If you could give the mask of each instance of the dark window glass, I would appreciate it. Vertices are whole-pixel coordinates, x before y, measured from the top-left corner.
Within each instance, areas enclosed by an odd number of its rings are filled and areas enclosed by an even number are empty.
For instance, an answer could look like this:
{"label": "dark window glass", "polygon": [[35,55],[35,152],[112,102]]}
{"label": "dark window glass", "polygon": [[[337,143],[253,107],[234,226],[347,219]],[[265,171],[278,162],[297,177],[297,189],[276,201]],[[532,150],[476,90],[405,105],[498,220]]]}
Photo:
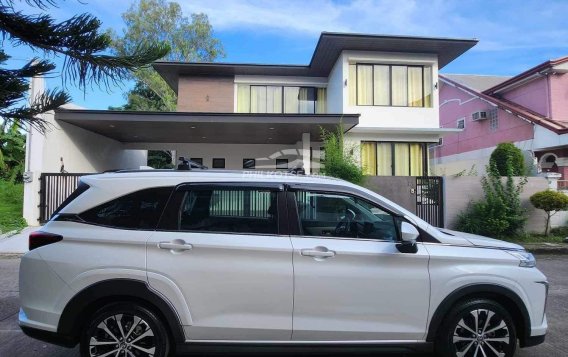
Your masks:
{"label": "dark window glass", "polygon": [[203,165],[203,158],[191,158],[190,160],[200,165]]}
{"label": "dark window glass", "polygon": [[136,229],[154,229],[156,226],[173,187],[159,187],[138,191],[121,197],[98,206],[80,214],[80,218],[90,223],[119,228]]}
{"label": "dark window glass", "polygon": [[255,159],[243,159],[243,169],[255,169]]}
{"label": "dark window glass", "polygon": [[225,159],[223,158],[213,158],[212,163],[212,168],[225,168]]}
{"label": "dark window glass", "polygon": [[288,169],[288,159],[276,159],[276,169]]}
{"label": "dark window glass", "polygon": [[186,192],[181,205],[178,229],[185,231],[226,232],[268,234],[277,234],[277,193],[269,190],[243,189],[229,189],[225,190],[212,189],[194,190]]}
{"label": "dark window glass", "polygon": [[397,241],[397,224],[394,216],[380,208],[362,199],[353,196],[305,191],[298,191],[296,195],[298,210],[301,226],[302,235],[307,236],[359,238]]}

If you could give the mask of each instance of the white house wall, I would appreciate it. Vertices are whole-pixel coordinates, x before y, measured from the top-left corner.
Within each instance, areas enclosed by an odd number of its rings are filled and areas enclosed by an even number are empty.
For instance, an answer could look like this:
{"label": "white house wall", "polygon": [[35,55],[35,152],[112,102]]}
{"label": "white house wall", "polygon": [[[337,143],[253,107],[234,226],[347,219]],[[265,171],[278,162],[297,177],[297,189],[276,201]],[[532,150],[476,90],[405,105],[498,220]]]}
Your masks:
{"label": "white house wall", "polygon": [[346,74],[344,74],[344,68],[343,64],[342,55],[340,55],[333,68],[329,75],[327,90],[327,113],[343,113],[344,105],[343,97],[345,92],[344,91],[345,84]]}

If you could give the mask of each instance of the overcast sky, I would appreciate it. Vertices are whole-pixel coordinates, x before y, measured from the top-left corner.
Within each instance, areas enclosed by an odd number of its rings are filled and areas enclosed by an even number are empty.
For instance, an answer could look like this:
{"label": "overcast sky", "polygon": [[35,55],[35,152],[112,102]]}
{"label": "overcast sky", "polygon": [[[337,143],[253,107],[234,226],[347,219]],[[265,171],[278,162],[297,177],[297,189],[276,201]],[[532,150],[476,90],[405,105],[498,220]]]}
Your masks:
{"label": "overcast sky", "polygon": [[[217,36],[225,46],[226,56],[220,61],[233,62],[305,64],[309,62],[321,31],[469,38],[479,38],[479,44],[443,69],[441,73],[457,73],[514,75],[547,60],[568,55],[568,0],[527,0],[507,1],[503,0],[477,1],[470,0],[438,1],[416,0],[366,0],[344,1],[322,0],[179,0],[186,15],[196,12],[203,12],[208,15]],[[68,0],[62,2],[60,7],[52,11],[53,16],[61,20],[78,13],[89,12],[102,20],[105,28],[111,27],[120,32],[123,27],[121,15],[132,2],[127,0]],[[105,109],[110,105],[114,106],[124,104],[123,94],[132,83],[125,83],[123,88],[113,88],[111,94],[94,87],[85,93],[73,88],[69,88],[75,104],[92,109]],[[7,51],[15,59],[10,63],[19,64],[35,55],[25,47],[14,48]],[[61,86],[61,80],[57,76],[49,80],[49,87]]]}

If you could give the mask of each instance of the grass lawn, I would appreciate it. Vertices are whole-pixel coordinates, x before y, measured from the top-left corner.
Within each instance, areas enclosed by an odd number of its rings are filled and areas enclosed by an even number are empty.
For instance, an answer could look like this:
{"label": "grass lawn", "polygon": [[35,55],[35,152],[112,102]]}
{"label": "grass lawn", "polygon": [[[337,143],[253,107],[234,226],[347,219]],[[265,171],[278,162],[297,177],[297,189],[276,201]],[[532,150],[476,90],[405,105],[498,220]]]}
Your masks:
{"label": "grass lawn", "polygon": [[19,230],[27,226],[25,221],[22,216],[23,208],[23,184],[12,184],[12,183],[0,180],[0,233],[5,233],[14,230]]}

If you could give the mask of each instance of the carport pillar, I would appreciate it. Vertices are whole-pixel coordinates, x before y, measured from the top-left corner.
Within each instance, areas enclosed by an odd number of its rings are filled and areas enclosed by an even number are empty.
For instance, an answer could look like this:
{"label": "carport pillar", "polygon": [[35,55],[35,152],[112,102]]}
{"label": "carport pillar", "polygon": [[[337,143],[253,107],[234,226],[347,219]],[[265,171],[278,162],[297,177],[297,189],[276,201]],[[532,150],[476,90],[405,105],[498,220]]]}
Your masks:
{"label": "carport pillar", "polygon": [[311,145],[310,137],[310,133],[302,133],[302,148],[301,152],[303,164],[303,167],[307,175],[311,173],[310,147]]}

